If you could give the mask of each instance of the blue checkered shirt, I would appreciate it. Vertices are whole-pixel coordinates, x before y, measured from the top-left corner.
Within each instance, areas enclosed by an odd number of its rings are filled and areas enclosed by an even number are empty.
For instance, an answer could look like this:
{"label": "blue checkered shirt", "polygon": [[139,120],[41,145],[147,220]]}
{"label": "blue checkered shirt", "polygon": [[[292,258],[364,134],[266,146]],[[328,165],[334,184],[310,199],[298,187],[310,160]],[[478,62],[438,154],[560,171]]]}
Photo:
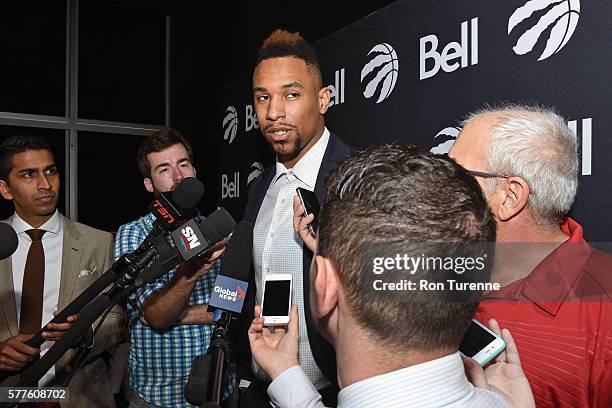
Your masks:
{"label": "blue checkered shirt", "polygon": [[[150,295],[159,291],[169,283],[176,272],[176,267],[154,282],[139,289],[128,298],[127,308],[131,337],[131,346],[129,360],[130,386],[141,398],[153,404],[165,407],[193,407],[184,399],[184,390],[192,363],[196,356],[206,354],[215,325],[203,325],[185,324],[177,325],[163,331],[158,331],[141,323],[139,318],[142,313],[145,301]],[[115,259],[136,249],[152,229],[155,216],[150,213],[142,217],[120,227],[115,240]],[[219,270],[219,261],[217,261],[209,272],[197,281],[188,302],[188,305],[207,304],[214,286],[214,282]],[[224,390],[223,398],[227,398],[234,389],[236,378],[235,372],[230,366],[228,378],[228,385]]]}

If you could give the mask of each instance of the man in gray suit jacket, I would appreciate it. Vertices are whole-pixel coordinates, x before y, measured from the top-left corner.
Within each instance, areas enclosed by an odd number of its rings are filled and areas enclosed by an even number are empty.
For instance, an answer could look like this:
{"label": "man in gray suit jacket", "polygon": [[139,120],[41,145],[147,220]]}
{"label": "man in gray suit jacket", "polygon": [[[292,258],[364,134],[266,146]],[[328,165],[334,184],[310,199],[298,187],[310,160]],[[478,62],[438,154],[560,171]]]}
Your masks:
{"label": "man in gray suit jacket", "polygon": [[[64,218],[56,208],[60,185],[58,170],[48,144],[42,137],[16,136],[5,141],[0,147],[0,195],[14,203],[15,214],[4,222],[13,226],[18,236],[19,244],[16,253],[0,262],[0,370],[17,374],[30,362],[53,345],[79,316],[69,316],[68,321],[48,327],[42,336],[47,340],[39,350],[24,344],[37,330],[53,318],[54,311],[63,309],[112,265],[113,235]],[[125,333],[125,313],[117,306],[109,314],[94,339],[86,346],[91,348],[84,364],[75,372],[69,384],[69,400],[62,407],[115,407],[108,374],[107,353],[120,343]],[[39,382],[39,386],[52,386],[73,373],[76,350],[69,350]],[[14,384],[19,380],[16,375],[7,379],[3,385]],[[36,245],[40,253],[34,255]]]}

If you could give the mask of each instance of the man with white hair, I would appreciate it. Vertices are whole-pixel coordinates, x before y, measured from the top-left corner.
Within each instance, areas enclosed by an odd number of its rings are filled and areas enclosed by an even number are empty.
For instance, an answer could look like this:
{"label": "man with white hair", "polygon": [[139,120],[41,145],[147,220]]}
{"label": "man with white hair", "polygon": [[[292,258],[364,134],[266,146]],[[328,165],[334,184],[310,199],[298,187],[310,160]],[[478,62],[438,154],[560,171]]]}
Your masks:
{"label": "man with white hair", "polygon": [[612,407],[612,302],[612,256],[595,249],[585,242],[581,225],[566,215],[574,202],[578,183],[578,164],[576,135],[569,129],[564,119],[551,110],[532,106],[505,105],[498,108],[486,108],[469,116],[449,155],[476,177],[484,192],[497,224],[497,252],[492,281],[502,284],[501,290],[486,293],[477,313],[477,318],[485,322],[492,317],[512,331],[538,407]]}

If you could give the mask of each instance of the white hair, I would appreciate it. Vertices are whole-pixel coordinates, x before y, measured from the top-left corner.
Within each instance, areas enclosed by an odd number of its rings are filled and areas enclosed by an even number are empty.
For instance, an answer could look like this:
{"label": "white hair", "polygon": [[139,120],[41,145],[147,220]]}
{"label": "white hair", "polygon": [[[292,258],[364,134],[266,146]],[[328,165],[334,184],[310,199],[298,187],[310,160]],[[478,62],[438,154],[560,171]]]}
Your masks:
{"label": "white hair", "polygon": [[[565,120],[552,109],[535,106],[506,104],[493,107],[488,106],[468,115],[464,125],[478,118],[493,115],[496,121],[491,136],[491,142],[486,164],[489,172],[522,177],[530,187],[531,193],[528,202],[529,211],[535,222],[542,225],[558,225],[570,209],[574,201],[578,185],[578,170],[577,139],[575,133],[569,129]],[[495,190],[501,179],[487,180],[486,190]]]}

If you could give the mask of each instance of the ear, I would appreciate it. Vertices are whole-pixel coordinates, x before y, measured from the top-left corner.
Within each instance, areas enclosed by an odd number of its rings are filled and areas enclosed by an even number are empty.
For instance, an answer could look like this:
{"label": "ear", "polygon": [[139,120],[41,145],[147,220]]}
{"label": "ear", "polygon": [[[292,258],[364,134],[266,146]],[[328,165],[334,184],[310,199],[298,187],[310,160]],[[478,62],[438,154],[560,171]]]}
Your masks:
{"label": "ear", "polygon": [[499,197],[496,214],[500,221],[506,221],[521,213],[526,206],[530,195],[530,189],[525,180],[519,177],[509,177],[506,182],[507,183],[502,184],[498,191]]}
{"label": "ear", "polygon": [[144,178],[144,185],[147,191],[151,193],[155,192],[154,191],[154,189],[152,181],[150,178]]}
{"label": "ear", "polygon": [[330,90],[328,87],[324,87],[319,90],[318,94],[319,100],[319,110],[321,115],[325,114],[327,111],[329,106],[330,98]]}
{"label": "ear", "polygon": [[317,274],[314,281],[316,302],[317,317],[320,318],[330,314],[338,304],[338,297],[339,279],[336,267],[330,259],[317,255],[315,258],[317,269]]}
{"label": "ear", "polygon": [[4,199],[9,200],[13,200],[13,196],[10,188],[8,184],[5,180],[0,180],[0,193]]}

